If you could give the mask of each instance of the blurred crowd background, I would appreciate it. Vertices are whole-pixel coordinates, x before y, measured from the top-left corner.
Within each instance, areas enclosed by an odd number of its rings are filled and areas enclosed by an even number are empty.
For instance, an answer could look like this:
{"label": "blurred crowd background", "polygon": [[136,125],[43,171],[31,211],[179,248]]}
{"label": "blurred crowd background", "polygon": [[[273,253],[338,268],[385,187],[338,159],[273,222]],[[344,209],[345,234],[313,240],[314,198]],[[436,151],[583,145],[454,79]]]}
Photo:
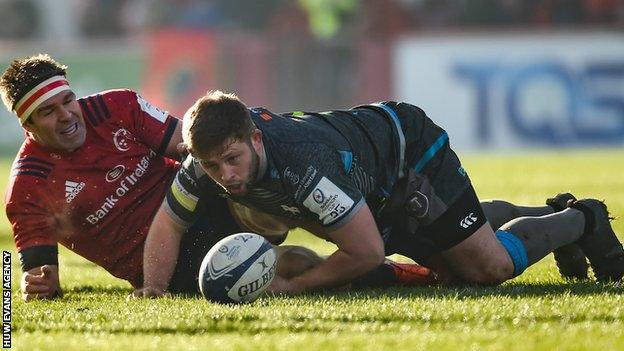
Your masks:
{"label": "blurred crowd background", "polygon": [[268,33],[294,29],[325,37],[336,35],[339,30],[347,29],[353,38],[361,36],[394,36],[408,31],[419,30],[461,29],[486,27],[555,28],[590,26],[608,26],[621,28],[624,24],[624,1],[618,0],[299,0],[266,0],[258,1],[236,0],[62,0],[58,1],[32,0],[0,0],[0,38],[33,39],[45,35],[48,7],[55,6],[67,7],[61,11],[72,17],[65,18],[72,35],[89,38],[114,37],[133,35],[157,29],[175,27],[262,32]]}
{"label": "blurred crowd background", "polygon": [[[384,99],[404,99],[421,106],[452,133],[460,148],[533,146],[546,147],[601,145],[621,147],[624,143],[624,0],[174,0],[0,0],[0,61],[4,68],[11,58],[45,51],[70,65],[70,77],[77,92],[84,95],[115,87],[130,87],[178,116],[204,91],[215,88],[237,92],[248,104],[265,106],[277,111],[336,109]],[[16,145],[14,135],[20,135],[18,125],[4,118],[0,130],[0,145]]]}

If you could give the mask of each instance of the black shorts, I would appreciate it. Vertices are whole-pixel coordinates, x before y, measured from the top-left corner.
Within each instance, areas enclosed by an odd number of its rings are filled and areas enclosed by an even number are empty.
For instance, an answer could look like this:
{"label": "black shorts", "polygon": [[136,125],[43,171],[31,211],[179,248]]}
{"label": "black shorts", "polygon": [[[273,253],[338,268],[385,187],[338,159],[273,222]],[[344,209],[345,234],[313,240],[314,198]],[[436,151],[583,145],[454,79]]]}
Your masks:
{"label": "black shorts", "polygon": [[487,220],[474,190],[470,184],[452,205],[434,221],[427,225],[420,226],[414,234],[401,231],[393,231],[386,245],[386,254],[397,253],[408,257],[421,264],[426,265],[432,255],[448,249],[458,244],[476,232]]}
{"label": "black shorts", "polygon": [[393,106],[401,122],[406,144],[405,158],[406,166],[415,171],[422,182],[420,190],[428,205],[427,213],[416,219],[418,226],[416,232],[409,233],[399,226],[390,229],[390,234],[385,241],[387,254],[398,253],[411,258],[420,263],[426,263],[430,256],[455,246],[470,236],[487,221],[470,180],[455,152],[451,148],[446,132],[425,115],[421,109],[410,104],[400,103]]}

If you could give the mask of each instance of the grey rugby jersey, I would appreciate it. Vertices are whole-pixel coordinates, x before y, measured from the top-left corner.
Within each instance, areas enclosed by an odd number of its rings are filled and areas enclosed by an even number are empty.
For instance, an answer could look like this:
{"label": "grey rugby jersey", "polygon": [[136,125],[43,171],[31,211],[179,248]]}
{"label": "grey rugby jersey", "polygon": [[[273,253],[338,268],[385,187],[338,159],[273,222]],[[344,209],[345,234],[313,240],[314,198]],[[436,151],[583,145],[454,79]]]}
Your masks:
{"label": "grey rugby jersey", "polygon": [[[296,112],[276,114],[262,108],[251,108],[250,113],[255,124],[263,133],[263,141],[267,158],[267,168],[244,197],[233,197],[207,175],[196,160],[189,156],[178,173],[166,198],[166,209],[179,223],[190,224],[194,219],[198,202],[216,195],[229,198],[251,208],[284,218],[313,221],[330,230],[336,229],[348,221],[366,202],[373,213],[389,192],[400,173],[404,160],[405,141],[402,133],[396,130],[401,124],[394,110],[398,104],[391,102],[382,107],[371,105],[357,107],[353,109],[318,113]],[[422,123],[410,123],[419,129]],[[418,135],[417,131],[409,131],[414,135]]]}

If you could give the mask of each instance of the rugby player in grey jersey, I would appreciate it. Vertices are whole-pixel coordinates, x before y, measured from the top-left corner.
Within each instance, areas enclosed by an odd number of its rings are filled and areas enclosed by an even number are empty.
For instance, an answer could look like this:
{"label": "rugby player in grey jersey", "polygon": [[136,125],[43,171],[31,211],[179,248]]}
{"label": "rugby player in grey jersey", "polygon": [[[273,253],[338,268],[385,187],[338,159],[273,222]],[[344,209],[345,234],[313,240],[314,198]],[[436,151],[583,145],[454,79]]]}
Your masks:
{"label": "rugby player in grey jersey", "polygon": [[[349,110],[318,113],[296,112],[280,115],[261,108],[247,108],[236,96],[216,91],[200,98],[185,115],[183,137],[189,152],[195,157],[179,173],[149,235],[160,238],[185,219],[184,203],[201,199],[202,194],[218,194],[244,206],[272,215],[289,227],[301,227],[337,245],[338,249],[324,261],[294,278],[275,278],[270,291],[291,294],[343,285],[375,269],[388,254],[399,253],[445,273],[448,280],[481,284],[498,284],[516,276],[554,250],[566,247],[574,250],[560,252],[558,263],[571,262],[582,268],[572,270],[582,277],[587,257],[598,280],[620,280],[624,271],[624,250],[611,227],[606,205],[594,199],[575,200],[571,195],[566,203],[564,194],[540,208],[522,208],[499,200],[480,204],[466,172],[450,147],[447,133],[430,119],[418,107],[405,103],[389,102],[360,106]],[[204,181],[192,181],[193,176]]]}

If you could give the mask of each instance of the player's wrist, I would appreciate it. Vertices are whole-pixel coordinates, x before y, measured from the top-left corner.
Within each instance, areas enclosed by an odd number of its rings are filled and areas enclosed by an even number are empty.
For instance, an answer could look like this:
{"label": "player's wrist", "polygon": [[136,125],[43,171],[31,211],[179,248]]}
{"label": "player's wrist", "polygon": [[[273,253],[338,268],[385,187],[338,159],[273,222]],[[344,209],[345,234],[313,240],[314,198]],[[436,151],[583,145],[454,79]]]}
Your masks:
{"label": "player's wrist", "polygon": [[304,277],[297,276],[289,279],[285,279],[284,286],[285,293],[292,295],[300,294],[313,289],[313,287],[308,286],[307,282]]}

